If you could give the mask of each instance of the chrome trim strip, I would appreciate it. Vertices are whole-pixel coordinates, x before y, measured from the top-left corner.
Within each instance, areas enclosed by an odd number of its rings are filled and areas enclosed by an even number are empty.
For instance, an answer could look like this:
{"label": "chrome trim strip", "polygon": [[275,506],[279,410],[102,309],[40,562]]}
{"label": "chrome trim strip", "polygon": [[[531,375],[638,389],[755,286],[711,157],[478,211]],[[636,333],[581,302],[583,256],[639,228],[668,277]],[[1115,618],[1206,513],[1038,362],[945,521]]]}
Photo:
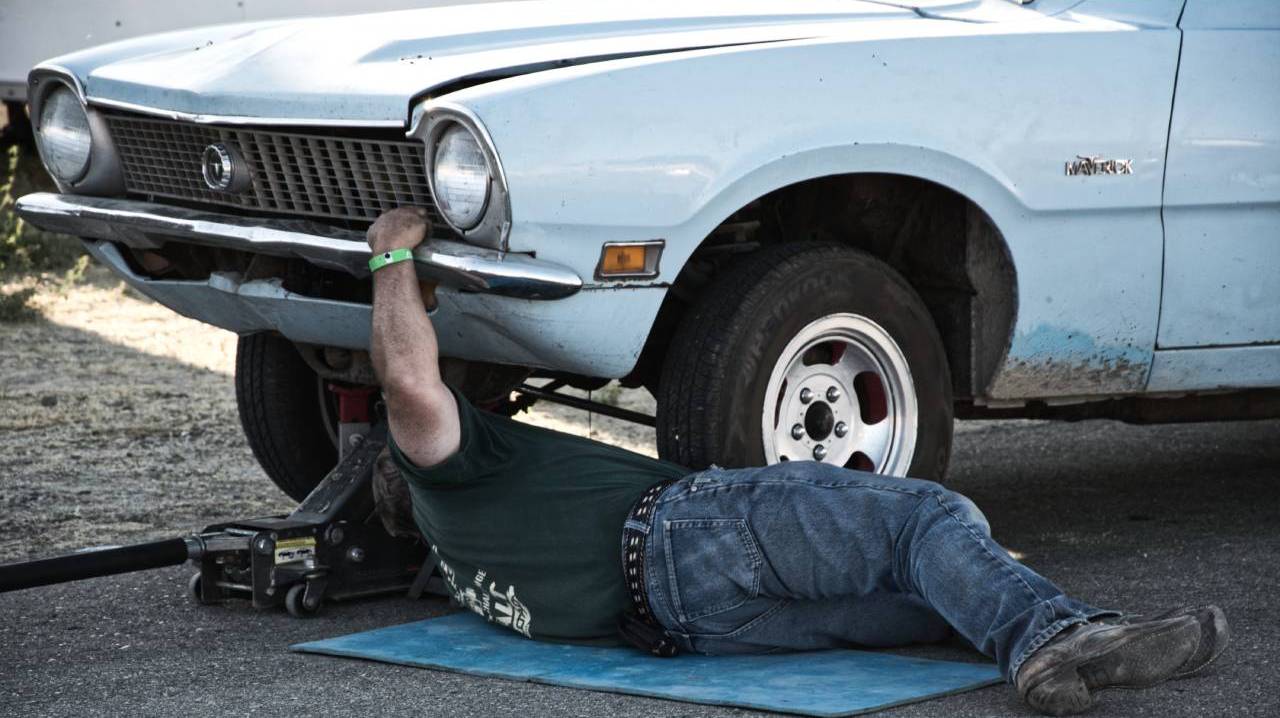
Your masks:
{"label": "chrome trim strip", "polygon": [[256,117],[197,114],[158,108],[104,98],[88,97],[88,104],[200,124],[284,126],[313,127],[378,128],[404,129],[404,121],[392,120],[366,120],[344,119]]}
{"label": "chrome trim strip", "polygon": [[[363,232],[336,228],[304,220],[243,217],[132,200],[34,192],[19,199],[15,208],[20,217],[45,230],[120,242],[135,249],[155,248],[171,241],[231,249],[274,256],[302,258],[315,265],[345,272],[357,277],[367,277],[369,252]],[[504,253],[454,241],[433,239],[414,250],[418,277],[460,289],[526,299],[560,299],[581,290],[582,280],[571,268],[518,253]]]}

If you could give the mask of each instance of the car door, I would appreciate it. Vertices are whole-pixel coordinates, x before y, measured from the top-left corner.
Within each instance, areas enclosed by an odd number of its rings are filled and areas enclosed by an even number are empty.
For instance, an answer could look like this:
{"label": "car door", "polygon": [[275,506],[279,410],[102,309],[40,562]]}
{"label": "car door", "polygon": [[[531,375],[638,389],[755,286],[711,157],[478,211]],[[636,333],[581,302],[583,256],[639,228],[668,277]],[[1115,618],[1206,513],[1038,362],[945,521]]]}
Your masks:
{"label": "car door", "polygon": [[1170,130],[1163,212],[1165,235],[1164,277],[1156,359],[1148,390],[1161,390],[1280,385],[1280,2],[1269,0],[1188,0],[1180,23],[1183,39]]}

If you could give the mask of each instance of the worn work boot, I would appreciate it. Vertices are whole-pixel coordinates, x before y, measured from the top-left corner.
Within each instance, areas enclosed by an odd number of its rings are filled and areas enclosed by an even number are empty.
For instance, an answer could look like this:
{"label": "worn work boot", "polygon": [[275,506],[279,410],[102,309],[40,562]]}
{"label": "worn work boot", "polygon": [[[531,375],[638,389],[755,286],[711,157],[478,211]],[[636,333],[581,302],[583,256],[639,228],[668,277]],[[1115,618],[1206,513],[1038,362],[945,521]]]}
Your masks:
{"label": "worn work boot", "polygon": [[1225,650],[1229,642],[1229,628],[1223,611],[1215,605],[1173,609],[1158,614],[1126,617],[1122,622],[1131,624],[1141,622],[1159,621],[1184,616],[1194,617],[1198,622],[1201,634],[1199,649],[1179,669],[1172,678],[1184,678],[1196,674],[1215,661]]}
{"label": "worn work boot", "polygon": [[1097,622],[1077,625],[1063,631],[1027,658],[1019,669],[1014,682],[1020,696],[1032,708],[1046,714],[1058,716],[1084,712],[1093,706],[1096,692],[1111,688],[1146,688],[1172,678],[1198,654],[1201,641],[1201,628],[1195,617],[1184,615],[1160,620],[1118,624]]}

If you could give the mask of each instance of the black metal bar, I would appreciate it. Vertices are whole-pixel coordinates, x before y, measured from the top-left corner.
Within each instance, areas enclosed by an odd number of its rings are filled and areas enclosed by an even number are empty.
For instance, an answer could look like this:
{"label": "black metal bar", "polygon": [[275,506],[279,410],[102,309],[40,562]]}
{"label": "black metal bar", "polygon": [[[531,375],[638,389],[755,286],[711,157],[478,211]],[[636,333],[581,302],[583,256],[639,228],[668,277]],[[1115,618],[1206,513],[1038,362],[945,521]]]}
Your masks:
{"label": "black metal bar", "polygon": [[89,551],[52,558],[20,563],[0,565],[0,593],[63,582],[183,564],[189,557],[187,540],[182,539],[170,539],[161,541]]}
{"label": "black metal bar", "polygon": [[655,417],[641,413],[589,400],[557,393],[546,389],[525,384],[520,384],[515,391],[549,401],[619,419],[652,427],[657,426]]}
{"label": "black metal bar", "polygon": [[339,512],[343,512],[346,517],[362,521],[372,512],[374,504],[370,484],[370,479],[376,459],[386,442],[386,430],[384,425],[378,424],[371,428],[358,445],[347,453],[290,515],[291,519],[317,524],[336,519]]}

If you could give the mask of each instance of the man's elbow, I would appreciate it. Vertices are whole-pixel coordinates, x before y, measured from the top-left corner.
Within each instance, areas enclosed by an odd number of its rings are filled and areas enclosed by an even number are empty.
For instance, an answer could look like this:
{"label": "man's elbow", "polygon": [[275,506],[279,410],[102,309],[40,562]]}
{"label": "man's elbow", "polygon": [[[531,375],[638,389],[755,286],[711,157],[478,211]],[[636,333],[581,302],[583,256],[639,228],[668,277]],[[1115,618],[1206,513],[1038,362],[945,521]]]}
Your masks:
{"label": "man's elbow", "polygon": [[389,405],[400,404],[412,406],[437,403],[450,392],[437,374],[425,375],[421,373],[394,369],[390,369],[380,376],[382,392]]}
{"label": "man's elbow", "polygon": [[425,380],[421,377],[392,377],[385,378],[382,390],[388,413],[394,421],[420,426],[425,425],[442,425],[457,424],[457,405],[449,388],[439,380]]}
{"label": "man's elbow", "polygon": [[460,444],[460,424],[457,404],[450,390],[442,383],[416,382],[384,390],[391,434],[403,453],[418,467],[428,467],[440,463],[456,452]]}

